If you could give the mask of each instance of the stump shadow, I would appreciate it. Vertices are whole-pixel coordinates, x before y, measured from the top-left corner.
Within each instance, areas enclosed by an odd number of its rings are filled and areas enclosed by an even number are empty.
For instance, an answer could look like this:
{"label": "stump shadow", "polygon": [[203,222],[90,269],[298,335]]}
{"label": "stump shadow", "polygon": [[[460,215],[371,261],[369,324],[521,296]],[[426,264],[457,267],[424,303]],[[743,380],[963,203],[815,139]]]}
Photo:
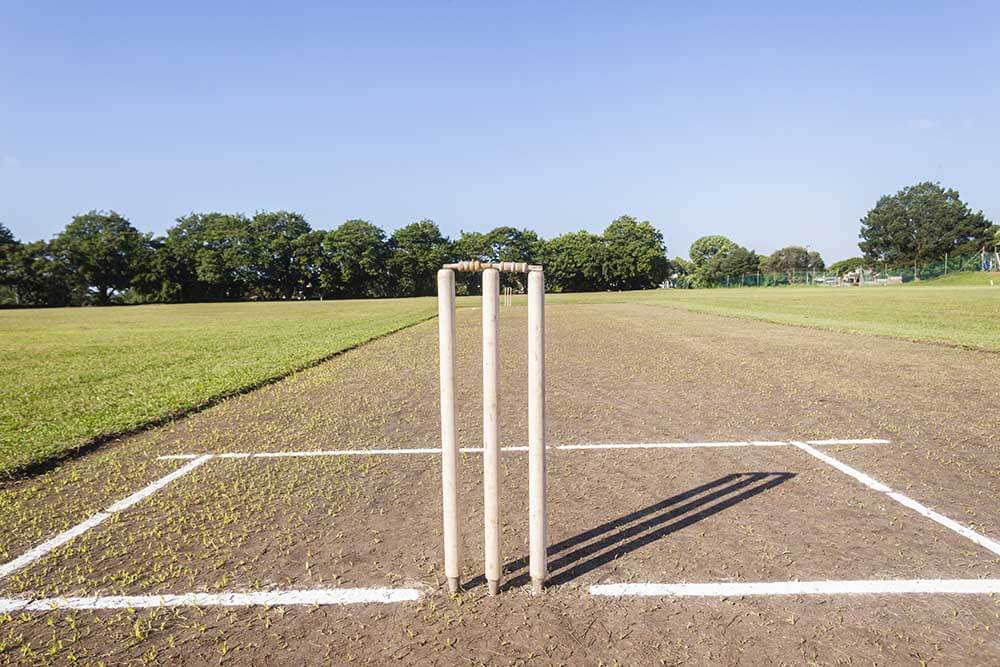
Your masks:
{"label": "stump shadow", "polygon": [[[614,560],[776,487],[794,477],[794,472],[747,472],[729,474],[606,522],[547,547],[549,574],[547,585],[565,584]],[[523,586],[531,581],[527,570],[528,558],[524,556],[503,564],[504,580],[501,591]],[[465,582],[463,589],[486,585],[485,575],[481,574]]]}

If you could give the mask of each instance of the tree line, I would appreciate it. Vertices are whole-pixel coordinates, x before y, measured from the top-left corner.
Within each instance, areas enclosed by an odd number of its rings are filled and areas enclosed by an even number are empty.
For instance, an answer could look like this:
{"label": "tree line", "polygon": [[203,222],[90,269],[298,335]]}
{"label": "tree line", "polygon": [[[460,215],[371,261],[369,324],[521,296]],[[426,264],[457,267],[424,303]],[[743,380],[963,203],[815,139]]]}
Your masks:
{"label": "tree line", "polygon": [[[650,223],[627,216],[618,217],[600,234],[572,232],[545,241],[531,230],[504,226],[485,232],[462,232],[456,240],[447,239],[432,220],[419,220],[389,234],[367,220],[351,219],[331,230],[313,229],[301,213],[261,211],[253,215],[222,213],[194,213],[178,218],[162,237],[139,232],[128,219],[113,211],[92,211],[76,216],[53,240],[22,243],[0,224],[0,281],[7,303],[51,306],[122,303],[156,303],[254,299],[322,299],[424,296],[436,293],[436,271],[445,263],[465,258],[489,262],[520,261],[545,264],[549,291],[634,290],[660,286],[671,272],[662,233]],[[463,274],[457,287],[461,293],[476,293],[479,281]],[[523,289],[518,275],[504,276],[505,284]]]}
{"label": "tree line", "polygon": [[[260,211],[251,216],[227,213],[192,213],[177,219],[162,237],[142,233],[117,212],[93,211],[74,217],[61,233],[49,241],[20,242],[0,223],[0,303],[61,306],[89,304],[175,302],[252,299],[319,299],[424,296],[435,294],[437,269],[446,262],[469,258],[487,262],[512,261],[545,264],[548,290],[558,292],[648,289],[666,284],[677,287],[712,287],[755,274],[792,275],[826,270],[841,273],[861,268],[917,269],[947,256],[970,255],[1000,244],[1000,229],[961,200],[958,191],[925,181],[883,197],[861,220],[861,255],[826,266],[819,252],[794,244],[763,256],[721,235],[705,235],[690,245],[688,257],[668,259],[663,234],[649,222],[624,215],[611,222],[601,235],[579,230],[545,240],[529,229],[501,226],[487,232],[461,232],[457,239],[447,239],[433,221],[424,219],[388,233],[362,218],[350,220],[331,230],[313,229],[301,213]],[[465,294],[477,293],[479,282],[474,275],[459,275],[458,291]],[[503,275],[504,284],[523,291],[522,276]]]}
{"label": "tree line", "polygon": [[792,276],[825,271],[839,275],[862,268],[888,270],[913,270],[914,274],[947,258],[976,255],[984,250],[995,251],[1000,245],[1000,226],[991,223],[981,211],[975,212],[961,199],[958,191],[933,182],[922,182],[880,198],[876,204],[861,220],[859,248],[864,254],[835,262],[827,267],[819,253],[802,246],[788,246],[763,257],[723,236],[713,235],[700,238],[691,245],[688,260],[676,257],[672,263],[675,270],[673,281],[678,286],[710,287],[729,283],[743,284],[742,278],[757,275],[784,275],[793,283]]}

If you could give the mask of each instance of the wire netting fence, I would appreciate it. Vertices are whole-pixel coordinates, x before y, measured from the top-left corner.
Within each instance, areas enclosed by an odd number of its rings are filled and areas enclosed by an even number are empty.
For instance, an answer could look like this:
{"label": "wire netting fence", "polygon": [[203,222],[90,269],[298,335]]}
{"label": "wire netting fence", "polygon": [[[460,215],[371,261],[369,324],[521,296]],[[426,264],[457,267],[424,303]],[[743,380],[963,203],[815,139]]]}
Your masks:
{"label": "wire netting fence", "polygon": [[[768,272],[761,271],[721,277],[710,282],[709,287],[759,287],[793,285],[824,286],[884,285],[908,283],[917,280],[925,280],[955,273],[982,271],[1000,271],[1000,251],[983,251],[974,255],[943,258],[940,262],[923,263],[916,266],[891,268],[885,265],[880,266],[876,263],[849,271],[834,272],[818,270],[806,271]],[[678,287],[697,286],[692,275],[676,281]]]}

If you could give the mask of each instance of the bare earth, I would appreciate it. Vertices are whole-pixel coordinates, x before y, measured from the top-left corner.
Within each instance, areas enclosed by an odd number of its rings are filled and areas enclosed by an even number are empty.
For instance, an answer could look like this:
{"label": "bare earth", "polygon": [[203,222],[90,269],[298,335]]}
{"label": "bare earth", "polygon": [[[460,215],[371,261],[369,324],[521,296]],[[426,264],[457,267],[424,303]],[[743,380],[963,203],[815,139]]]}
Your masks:
{"label": "bare earth", "polygon": [[[999,578],[1000,557],[792,447],[767,448],[557,451],[549,452],[550,585],[542,597],[528,594],[526,454],[503,454],[503,547],[508,579],[499,598],[487,598],[482,573],[481,458],[464,454],[461,468],[466,592],[453,597],[443,592],[439,457],[432,455],[212,460],[138,504],[0,581],[0,598],[410,586],[423,591],[419,602],[385,605],[24,612],[0,615],[0,660],[11,663],[83,662],[197,664],[301,664],[305,662],[435,664],[957,664],[1000,663],[1000,598],[983,595],[890,595],[703,598],[597,598],[587,592],[592,583]],[[1000,355],[865,336],[853,336],[634,305],[561,305],[547,307],[547,436],[550,444],[853,438],[888,438],[892,445],[826,447],[823,451],[994,540],[1000,537],[1000,413],[995,404]],[[186,463],[155,458],[163,454],[439,447],[436,322],[428,322],[360,348],[309,371],[164,427],[124,440],[45,474],[0,486],[0,565]],[[526,325],[524,308],[502,308],[502,441],[508,446],[526,441]],[[481,413],[479,311],[459,310],[461,446],[480,446]]]}

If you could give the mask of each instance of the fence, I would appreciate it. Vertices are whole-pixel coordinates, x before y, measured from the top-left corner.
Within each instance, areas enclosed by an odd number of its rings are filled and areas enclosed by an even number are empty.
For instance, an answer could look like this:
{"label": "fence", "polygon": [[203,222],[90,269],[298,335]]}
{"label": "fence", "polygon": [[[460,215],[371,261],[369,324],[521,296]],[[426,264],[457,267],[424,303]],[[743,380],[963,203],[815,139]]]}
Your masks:
{"label": "fence", "polygon": [[[942,258],[939,262],[907,267],[895,268],[872,266],[838,274],[826,271],[761,272],[740,274],[723,277],[712,282],[709,287],[762,287],[795,285],[826,286],[881,285],[898,284],[935,278],[952,273],[983,271],[1000,271],[1000,251],[989,252],[985,251],[974,255]],[[692,286],[691,276],[676,281],[678,287]]]}

